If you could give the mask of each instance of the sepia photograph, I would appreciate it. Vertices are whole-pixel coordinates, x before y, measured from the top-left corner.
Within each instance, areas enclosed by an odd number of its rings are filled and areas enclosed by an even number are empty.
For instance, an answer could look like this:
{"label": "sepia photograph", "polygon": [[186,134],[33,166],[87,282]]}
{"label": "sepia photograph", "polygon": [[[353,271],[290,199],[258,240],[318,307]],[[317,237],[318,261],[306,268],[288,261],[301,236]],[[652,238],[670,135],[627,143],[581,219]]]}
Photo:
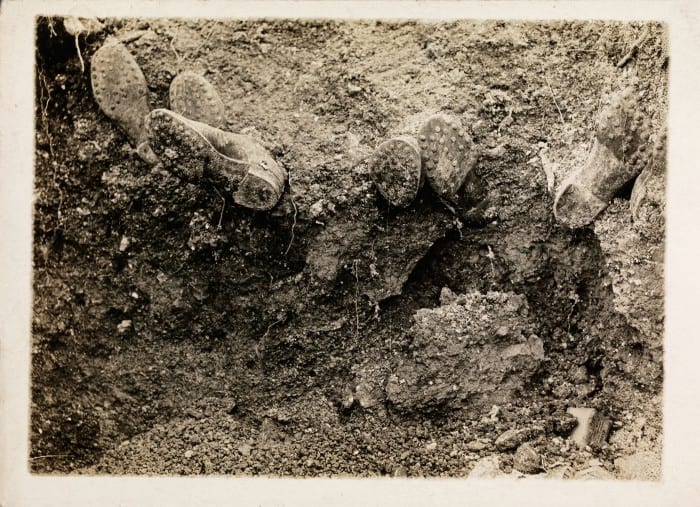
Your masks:
{"label": "sepia photograph", "polygon": [[368,7],[361,16],[233,15],[122,15],[101,15],[99,11],[34,14],[30,312],[27,451],[25,466],[30,476],[284,478],[517,480],[521,482],[661,485],[665,479],[666,296],[667,150],[671,52],[669,25],[664,19],[536,19],[374,16]]}

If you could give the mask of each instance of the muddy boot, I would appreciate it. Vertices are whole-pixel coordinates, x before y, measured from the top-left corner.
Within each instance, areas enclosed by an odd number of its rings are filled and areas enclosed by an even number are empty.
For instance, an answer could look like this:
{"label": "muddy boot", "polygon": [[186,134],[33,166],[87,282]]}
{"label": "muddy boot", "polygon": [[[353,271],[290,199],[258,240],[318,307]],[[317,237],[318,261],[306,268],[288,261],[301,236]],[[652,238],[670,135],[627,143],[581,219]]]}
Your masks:
{"label": "muddy boot", "polygon": [[146,127],[150,144],[165,166],[173,170],[177,175],[193,181],[208,178],[231,195],[235,203],[254,209],[267,210],[275,206],[282,194],[285,185],[287,174],[263,147],[250,137],[227,132],[203,123],[188,119],[172,111],[165,109],[156,109],[149,114],[146,120]]}
{"label": "muddy boot", "polygon": [[464,183],[467,176],[476,163],[477,154],[471,138],[466,131],[462,128],[457,119],[443,115],[437,115],[426,122],[420,130],[419,135],[423,166],[426,178],[429,184],[439,196],[449,198],[453,197]]}
{"label": "muddy boot", "polygon": [[148,144],[145,126],[145,118],[150,110],[147,98],[148,90],[145,78],[135,59],[122,43],[109,39],[92,57],[91,66],[91,78],[93,94],[97,103],[106,116],[117,123],[126,133],[134,145],[139,156],[148,163],[154,164],[159,161]]}
{"label": "muddy boot", "polygon": [[666,134],[664,131],[655,142],[651,161],[640,174],[635,182],[630,198],[630,208],[633,220],[638,225],[647,225],[656,224],[656,229],[662,230],[664,221],[665,199],[666,145]]}
{"label": "muddy boot", "polygon": [[599,213],[603,211],[620,188],[640,173],[649,162],[651,149],[648,145],[650,134],[649,125],[639,107],[632,87],[614,95],[601,112],[598,119],[598,127],[592,149],[584,165],[569,175],[560,186],[555,196],[554,213],[557,219],[572,228],[582,227],[592,222]]}
{"label": "muddy boot", "polygon": [[419,145],[417,140],[410,136],[399,136],[381,143],[369,161],[369,169],[370,175],[382,196],[392,205],[398,207],[406,207],[412,203],[423,183],[423,178]]}
{"label": "muddy boot", "polygon": [[220,96],[212,84],[203,77],[190,71],[186,71],[176,76],[171,83],[169,95],[171,110],[189,119],[204,123],[214,127],[221,128],[225,127],[225,106]]}

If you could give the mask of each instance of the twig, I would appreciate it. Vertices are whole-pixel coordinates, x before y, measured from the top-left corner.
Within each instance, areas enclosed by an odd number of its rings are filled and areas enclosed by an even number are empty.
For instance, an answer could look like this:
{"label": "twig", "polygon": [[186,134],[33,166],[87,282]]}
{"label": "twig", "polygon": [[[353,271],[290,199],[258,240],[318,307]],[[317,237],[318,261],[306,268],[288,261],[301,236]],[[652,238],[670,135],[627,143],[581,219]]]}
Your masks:
{"label": "twig", "polygon": [[629,51],[616,65],[617,68],[621,68],[625,66],[637,53],[639,49],[649,35],[649,31],[647,26],[645,25],[642,30],[641,34],[634,42],[631,47]]}
{"label": "twig", "polygon": [[271,328],[278,324],[284,322],[286,316],[270,324],[263,335],[260,339],[258,343],[254,346],[254,350],[258,360],[262,362],[263,349],[264,351],[266,339],[269,335]]}
{"label": "twig", "polygon": [[128,32],[128,33],[118,36],[119,41],[125,44],[136,41],[146,34],[149,30],[138,30],[136,31]]}
{"label": "twig", "polygon": [[545,81],[549,89],[553,99],[553,101],[557,109],[563,126],[565,126],[566,125],[561,110],[558,105],[557,101],[552,88],[547,77],[546,72],[546,71],[542,65],[542,69],[544,76]]}
{"label": "twig", "polygon": [[285,251],[284,256],[286,257],[291,247],[295,237],[295,229],[297,222],[297,212],[298,212],[296,204],[294,200],[293,193],[291,175],[290,173],[289,177],[289,181],[290,199],[292,203],[294,209],[293,222],[291,230],[291,234],[290,241]]}
{"label": "twig", "polygon": [[47,98],[44,104],[42,100],[42,122],[49,146],[50,155],[53,157],[54,153],[51,136],[49,131],[48,124],[48,107],[51,100],[51,92],[46,81],[46,77],[44,73],[40,71],[40,76],[43,84],[42,93],[42,99],[43,97],[43,90],[46,89]]}
{"label": "twig", "polygon": [[182,67],[182,58],[178,53],[174,45],[174,41],[177,35],[178,34],[174,34],[170,41],[170,47],[175,55],[175,56],[177,60],[178,71],[180,71]]}
{"label": "twig", "polygon": [[193,52],[189,53],[195,57],[197,57],[196,56],[204,45],[206,43],[207,43],[213,32],[219,22],[215,20],[208,34],[195,50]]}
{"label": "twig", "polygon": [[226,201],[224,197],[221,194],[215,186],[214,189],[219,196],[222,200],[222,206],[219,219],[217,226],[217,229],[221,229],[221,225],[224,212],[225,208]]}
{"label": "twig", "polygon": [[77,33],[74,38],[77,54],[80,62],[81,68],[81,73],[85,73],[85,67],[81,52],[79,45],[79,36]]}
{"label": "twig", "polygon": [[32,457],[29,458],[29,461],[33,461],[35,460],[49,458],[60,457],[64,457],[71,456],[68,454],[46,454],[48,455],[44,455]]}

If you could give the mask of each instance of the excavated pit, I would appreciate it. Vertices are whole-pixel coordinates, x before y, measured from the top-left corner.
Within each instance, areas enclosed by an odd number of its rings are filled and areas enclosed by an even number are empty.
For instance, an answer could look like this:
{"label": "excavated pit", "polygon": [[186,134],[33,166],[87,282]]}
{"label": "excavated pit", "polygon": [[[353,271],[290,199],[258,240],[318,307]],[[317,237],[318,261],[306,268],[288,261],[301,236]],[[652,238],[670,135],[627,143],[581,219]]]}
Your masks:
{"label": "excavated pit", "polygon": [[[81,75],[74,46],[65,42],[58,19],[38,20],[34,257],[34,295],[31,465],[33,472],[321,475],[464,476],[483,458],[497,454],[503,474],[513,471],[513,449],[502,450],[494,442],[508,430],[525,430],[549,473],[557,461],[569,467],[568,477],[588,469],[594,458],[611,474],[624,475],[614,461],[638,451],[660,453],[662,364],[660,328],[638,324],[634,290],[628,290],[627,257],[611,238],[623,236],[637,246],[627,200],[617,199],[593,226],[574,231],[554,222],[549,175],[538,153],[544,143],[556,155],[571,149],[572,160],[590,139],[600,83],[615,79],[614,65],[640,25],[593,23],[508,24],[464,22],[432,25],[362,22],[111,20],[105,32],[83,41],[86,62],[106,37],[143,29],[146,33],[128,45],[149,81],[151,107],[166,107],[169,82],[180,69],[169,45],[174,34],[188,65],[207,67],[228,108],[227,129],[255,135],[289,173],[290,182],[280,203],[268,214],[242,208],[220,194],[213,182],[187,183],[160,166],[150,167],[135,156],[126,137],[101,114],[90,93],[89,70]],[[394,125],[426,105],[445,107],[467,124],[477,146],[504,151],[479,157],[451,211],[427,186],[407,209],[391,209],[372,186],[366,159]],[[470,369],[432,349],[429,329],[416,324],[416,312],[439,324],[487,316],[495,332],[479,337],[484,349],[460,349],[458,357],[471,357]],[[568,443],[567,407],[594,407],[613,422],[604,448],[578,450]],[[542,60],[551,68],[574,67],[575,83],[562,71],[548,76],[554,89],[575,86],[580,101],[559,97],[570,125],[562,126],[545,84],[535,81]],[[426,384],[431,374],[458,383],[471,395],[435,397]],[[396,373],[422,370],[413,388],[391,396]],[[475,323],[443,338],[447,348],[488,328]],[[546,49],[552,40],[588,45],[592,51],[575,55]],[[499,365],[505,351],[514,362],[481,377],[472,371],[481,360]],[[655,44],[638,55],[640,68],[658,70]],[[641,82],[656,91],[648,99],[661,111],[665,82]],[[439,79],[461,66],[468,69],[451,89]],[[522,301],[521,310],[502,313],[509,300]],[[396,71],[415,76],[398,88]],[[266,79],[285,70],[290,76],[270,84]],[[319,95],[315,105],[304,102],[311,90]],[[217,36],[204,41],[200,33],[211,30]],[[454,306],[453,296],[473,303]],[[522,71],[509,70],[507,62],[517,62]],[[642,286],[659,274],[643,274]],[[292,45],[305,51],[286,54]],[[472,48],[465,54],[456,40]],[[314,61],[325,63],[322,76]]]}

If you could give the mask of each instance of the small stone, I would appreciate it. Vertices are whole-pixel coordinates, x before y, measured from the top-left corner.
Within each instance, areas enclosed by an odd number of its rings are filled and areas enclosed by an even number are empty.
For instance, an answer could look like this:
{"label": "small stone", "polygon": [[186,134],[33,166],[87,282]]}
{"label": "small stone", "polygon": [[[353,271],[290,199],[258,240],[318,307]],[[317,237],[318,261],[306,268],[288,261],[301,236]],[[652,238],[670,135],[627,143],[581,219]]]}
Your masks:
{"label": "small stone", "polygon": [[500,469],[498,456],[493,455],[491,456],[487,456],[478,460],[475,464],[468,476],[470,478],[489,478],[502,477],[507,475]]}
{"label": "small stone", "polygon": [[472,440],[466,444],[466,448],[471,451],[476,452],[478,452],[488,448],[489,447],[489,443],[482,440]]}
{"label": "small stone", "polygon": [[131,244],[130,240],[127,236],[123,236],[121,239],[119,246],[119,250],[120,252],[124,252],[128,249]]}
{"label": "small stone", "polygon": [[525,429],[509,429],[498,437],[495,442],[496,448],[500,451],[508,451],[516,448],[530,436],[530,432]]}
{"label": "small stone", "polygon": [[188,459],[192,457],[194,454],[195,453],[191,450],[188,450],[184,453],[184,457]]}
{"label": "small stone", "polygon": [[238,452],[244,456],[248,456],[251,454],[252,448],[250,444],[246,443],[243,444],[238,447]]}
{"label": "small stone", "polygon": [[514,468],[522,473],[533,474],[541,471],[541,455],[528,443],[523,443],[517,450],[514,456]]}
{"label": "small stone", "polygon": [[569,413],[563,415],[560,419],[556,420],[554,426],[554,430],[556,434],[564,436],[568,436],[574,429],[578,424],[578,419],[573,415]]}
{"label": "small stone", "polygon": [[124,320],[119,323],[117,327],[117,331],[119,334],[123,334],[127,332],[131,329],[132,324],[132,320]]}
{"label": "small stone", "polygon": [[426,445],[426,450],[430,452],[434,451],[437,447],[437,443],[433,441]]}

